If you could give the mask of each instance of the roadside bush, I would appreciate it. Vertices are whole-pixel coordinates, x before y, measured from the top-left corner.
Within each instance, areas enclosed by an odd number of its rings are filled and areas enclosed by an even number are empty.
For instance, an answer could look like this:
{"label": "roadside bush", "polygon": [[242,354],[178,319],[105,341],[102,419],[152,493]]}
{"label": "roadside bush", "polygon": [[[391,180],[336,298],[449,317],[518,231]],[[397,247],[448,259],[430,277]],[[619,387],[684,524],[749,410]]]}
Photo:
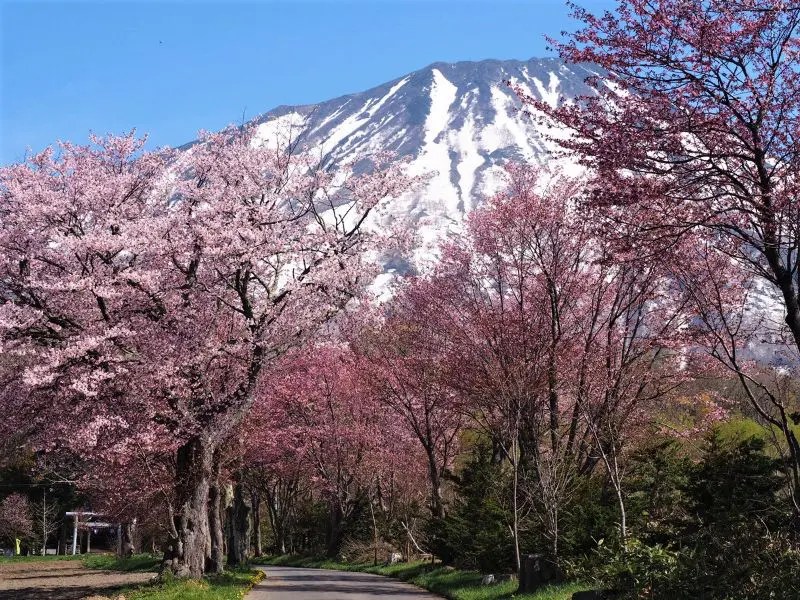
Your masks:
{"label": "roadside bush", "polygon": [[604,539],[599,541],[597,547],[587,560],[576,565],[571,574],[579,579],[592,582],[599,588],[618,590],[627,593],[629,597],[658,597],[658,590],[672,588],[679,561],[679,553],[659,545],[650,546],[636,538],[629,537],[623,549],[617,535],[613,542],[606,544]]}
{"label": "roadside bush", "polygon": [[678,542],[684,547],[673,593],[691,593],[696,597],[712,599],[756,599],[773,597],[784,598],[800,596],[800,588],[794,580],[800,560],[800,556],[792,548],[788,529],[791,513],[785,494],[787,481],[783,462],[766,454],[764,440],[760,438],[728,439],[715,432],[709,439],[703,460],[698,464],[686,486],[686,513],[690,517]]}
{"label": "roadside bush", "polygon": [[503,507],[502,496],[507,486],[501,468],[491,462],[491,453],[484,448],[477,448],[461,475],[461,479],[457,486],[458,497],[446,518],[429,520],[426,530],[428,548],[446,564],[486,572],[509,571],[513,569],[514,553],[509,527],[512,517]]}

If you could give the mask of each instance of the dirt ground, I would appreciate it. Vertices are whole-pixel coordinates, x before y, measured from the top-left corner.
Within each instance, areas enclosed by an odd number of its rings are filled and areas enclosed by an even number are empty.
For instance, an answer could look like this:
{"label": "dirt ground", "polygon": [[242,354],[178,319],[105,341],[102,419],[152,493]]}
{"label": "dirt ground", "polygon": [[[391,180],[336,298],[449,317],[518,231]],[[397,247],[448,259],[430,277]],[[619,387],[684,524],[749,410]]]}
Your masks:
{"label": "dirt ground", "polygon": [[80,600],[86,597],[99,594],[108,596],[121,587],[148,581],[155,574],[151,573],[127,573],[87,569],[78,561],[64,560],[62,561],[20,561],[0,564],[0,600]]}

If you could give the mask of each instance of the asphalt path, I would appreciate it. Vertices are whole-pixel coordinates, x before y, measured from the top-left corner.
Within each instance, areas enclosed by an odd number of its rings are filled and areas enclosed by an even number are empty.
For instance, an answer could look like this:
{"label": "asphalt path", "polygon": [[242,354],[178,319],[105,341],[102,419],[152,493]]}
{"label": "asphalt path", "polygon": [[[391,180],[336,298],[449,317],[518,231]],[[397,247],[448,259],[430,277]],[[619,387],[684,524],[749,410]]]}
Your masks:
{"label": "asphalt path", "polygon": [[372,574],[315,569],[286,567],[260,566],[267,576],[246,595],[246,600],[433,600],[441,598],[409,584]]}

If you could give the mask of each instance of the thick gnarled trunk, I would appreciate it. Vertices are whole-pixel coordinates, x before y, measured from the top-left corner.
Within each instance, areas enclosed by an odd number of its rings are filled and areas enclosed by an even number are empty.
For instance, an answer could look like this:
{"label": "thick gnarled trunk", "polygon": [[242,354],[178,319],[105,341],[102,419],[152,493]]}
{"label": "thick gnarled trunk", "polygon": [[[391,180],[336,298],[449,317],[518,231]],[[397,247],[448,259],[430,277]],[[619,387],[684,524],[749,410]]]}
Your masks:
{"label": "thick gnarled trunk", "polygon": [[210,573],[218,574],[223,572],[224,568],[224,542],[222,508],[222,496],[219,478],[219,468],[218,459],[215,459],[214,472],[213,474],[214,478],[211,484],[209,492],[209,509],[210,551],[206,571]]}
{"label": "thick gnarled trunk", "polygon": [[118,553],[121,558],[131,557],[136,551],[134,539],[134,525],[130,522],[125,522],[119,525],[119,534]]}
{"label": "thick gnarled trunk", "polygon": [[164,568],[170,570],[176,577],[199,578],[204,574],[209,536],[209,492],[213,477],[213,444],[205,437],[193,437],[178,449],[176,459],[175,507],[172,520],[173,530],[164,558]]}

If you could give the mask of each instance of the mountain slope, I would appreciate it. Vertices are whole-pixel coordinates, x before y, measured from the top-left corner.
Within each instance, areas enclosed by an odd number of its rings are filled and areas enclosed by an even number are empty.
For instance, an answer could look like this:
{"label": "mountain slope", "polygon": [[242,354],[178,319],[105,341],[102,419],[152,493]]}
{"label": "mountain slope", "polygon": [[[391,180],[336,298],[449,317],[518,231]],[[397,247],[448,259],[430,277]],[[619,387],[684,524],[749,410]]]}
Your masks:
{"label": "mountain slope", "polygon": [[429,254],[447,231],[460,225],[464,215],[484,197],[497,189],[500,166],[510,160],[537,161],[544,157],[548,149],[537,125],[520,110],[520,102],[503,81],[515,82],[533,96],[555,104],[561,96],[572,97],[592,93],[583,80],[595,73],[585,66],[568,65],[556,58],[547,59],[437,63],[366,91],[311,105],[278,107],[258,118],[259,136],[266,140],[289,127],[301,141],[322,149],[325,161],[333,164],[387,149],[411,159],[411,173],[435,173],[425,188],[400,200],[392,206],[388,219],[402,217],[415,223],[420,239],[419,255]]}

